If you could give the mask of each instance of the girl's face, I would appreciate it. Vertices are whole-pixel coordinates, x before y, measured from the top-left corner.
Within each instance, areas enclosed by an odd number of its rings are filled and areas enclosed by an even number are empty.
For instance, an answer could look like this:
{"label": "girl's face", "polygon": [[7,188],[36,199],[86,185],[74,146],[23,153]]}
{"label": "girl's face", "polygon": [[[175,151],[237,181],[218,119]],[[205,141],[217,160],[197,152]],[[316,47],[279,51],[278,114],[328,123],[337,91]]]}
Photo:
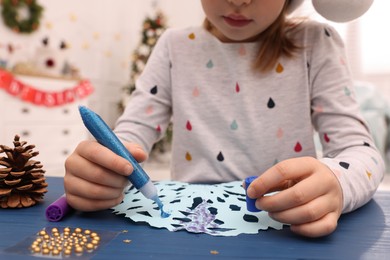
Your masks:
{"label": "girl's face", "polygon": [[212,32],[217,38],[223,42],[246,42],[253,41],[277,19],[281,13],[285,4],[286,0],[201,0],[202,6],[207,18],[212,24],[214,27]]}

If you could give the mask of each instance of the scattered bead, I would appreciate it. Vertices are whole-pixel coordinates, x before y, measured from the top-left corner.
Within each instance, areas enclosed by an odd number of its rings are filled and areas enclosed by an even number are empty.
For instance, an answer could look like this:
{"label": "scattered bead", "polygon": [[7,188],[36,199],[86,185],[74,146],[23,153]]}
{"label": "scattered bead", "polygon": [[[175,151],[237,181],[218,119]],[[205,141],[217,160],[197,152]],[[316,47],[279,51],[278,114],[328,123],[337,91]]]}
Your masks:
{"label": "scattered bead", "polygon": [[211,250],[210,253],[214,255],[216,255],[220,253],[216,250]]}

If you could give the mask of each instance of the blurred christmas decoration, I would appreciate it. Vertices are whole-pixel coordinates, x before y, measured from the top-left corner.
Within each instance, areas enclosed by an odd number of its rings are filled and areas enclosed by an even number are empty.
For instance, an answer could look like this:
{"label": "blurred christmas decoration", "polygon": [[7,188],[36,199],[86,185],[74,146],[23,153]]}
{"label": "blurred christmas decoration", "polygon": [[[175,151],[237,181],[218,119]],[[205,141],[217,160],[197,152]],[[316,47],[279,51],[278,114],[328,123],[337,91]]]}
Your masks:
{"label": "blurred christmas decoration", "polygon": [[[161,11],[157,11],[155,18],[148,17],[144,20],[141,40],[139,44],[135,50],[132,55],[132,60],[130,76],[130,81],[128,85],[124,87],[125,95],[128,96],[135,90],[135,83],[138,78],[142,72],[153,49],[158,39],[166,28],[165,21],[165,17]],[[121,103],[121,109],[123,110],[126,103]]]}
{"label": "blurred christmas decoration", "polygon": [[31,33],[38,29],[44,8],[40,6],[36,0],[1,0],[2,10],[2,17],[4,22],[7,27],[11,28],[14,32],[19,33]]}
{"label": "blurred christmas decoration", "polygon": [[[124,87],[125,96],[119,104],[120,113],[121,111],[122,113],[126,105],[131,99],[130,95],[134,91],[136,86],[135,84],[138,78],[141,74],[147,62],[158,39],[167,28],[164,14],[158,10],[155,15],[155,17],[146,17],[143,23],[142,34],[141,40],[139,44],[135,50],[132,55],[132,60],[130,76],[130,81],[128,85]],[[167,150],[171,142],[172,136],[172,125],[169,125],[165,135],[159,142],[155,144],[152,150],[157,151],[163,153]]]}
{"label": "blurred christmas decoration", "polygon": [[18,62],[13,66],[12,71],[14,73],[25,75],[35,76],[56,78],[61,79],[69,79],[73,80],[82,78],[79,72],[79,69],[68,61],[69,51],[69,44],[65,40],[61,39],[49,39],[49,37],[45,37],[41,40],[41,44],[36,48],[32,59],[28,61]]}
{"label": "blurred christmas decoration", "polygon": [[20,137],[16,135],[13,142],[15,148],[11,148],[5,145],[0,145],[0,154],[5,153],[6,157],[0,157],[0,208],[15,208],[30,207],[43,200],[44,193],[48,192],[46,188],[48,185],[44,176],[45,171],[41,162],[33,160],[31,159],[39,154],[39,152],[33,150],[36,145],[27,145],[27,141],[20,141]]}
{"label": "blurred christmas decoration", "polygon": [[89,80],[80,80],[73,86],[69,88],[65,88],[60,91],[49,91],[41,90],[39,86],[32,86],[19,80],[15,78],[13,74],[7,71],[0,68],[0,90],[4,89],[10,95],[18,98],[24,102],[27,102],[39,106],[52,107],[56,107],[66,105],[75,102],[76,100],[85,98],[93,93],[94,89]]}

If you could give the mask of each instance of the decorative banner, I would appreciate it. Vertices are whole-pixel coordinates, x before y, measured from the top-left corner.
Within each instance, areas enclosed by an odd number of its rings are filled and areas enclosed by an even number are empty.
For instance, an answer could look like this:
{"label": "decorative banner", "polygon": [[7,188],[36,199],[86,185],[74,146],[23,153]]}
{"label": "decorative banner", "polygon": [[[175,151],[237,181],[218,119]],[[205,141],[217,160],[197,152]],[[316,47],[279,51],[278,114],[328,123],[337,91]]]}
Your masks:
{"label": "decorative banner", "polygon": [[54,107],[68,104],[73,102],[77,99],[81,99],[86,97],[93,93],[93,87],[88,80],[83,80],[79,81],[78,85],[66,89],[58,92],[43,91],[22,82],[14,78],[14,76],[9,72],[0,69],[0,89],[3,89],[11,95],[17,97],[26,102],[41,106]]}

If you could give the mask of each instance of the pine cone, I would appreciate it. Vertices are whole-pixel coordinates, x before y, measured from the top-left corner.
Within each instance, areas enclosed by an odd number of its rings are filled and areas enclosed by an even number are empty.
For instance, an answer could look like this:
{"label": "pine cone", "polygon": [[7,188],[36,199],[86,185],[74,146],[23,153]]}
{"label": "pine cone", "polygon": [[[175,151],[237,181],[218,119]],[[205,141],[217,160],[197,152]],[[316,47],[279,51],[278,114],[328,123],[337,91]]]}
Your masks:
{"label": "pine cone", "polygon": [[48,192],[46,188],[48,185],[44,176],[45,170],[42,169],[43,165],[38,161],[30,160],[39,154],[39,152],[34,152],[35,145],[27,145],[26,141],[20,142],[20,137],[16,135],[13,142],[14,146],[13,149],[4,145],[0,145],[0,154],[5,153],[7,157],[0,157],[0,208],[15,208],[30,207],[43,200],[44,193]]}

